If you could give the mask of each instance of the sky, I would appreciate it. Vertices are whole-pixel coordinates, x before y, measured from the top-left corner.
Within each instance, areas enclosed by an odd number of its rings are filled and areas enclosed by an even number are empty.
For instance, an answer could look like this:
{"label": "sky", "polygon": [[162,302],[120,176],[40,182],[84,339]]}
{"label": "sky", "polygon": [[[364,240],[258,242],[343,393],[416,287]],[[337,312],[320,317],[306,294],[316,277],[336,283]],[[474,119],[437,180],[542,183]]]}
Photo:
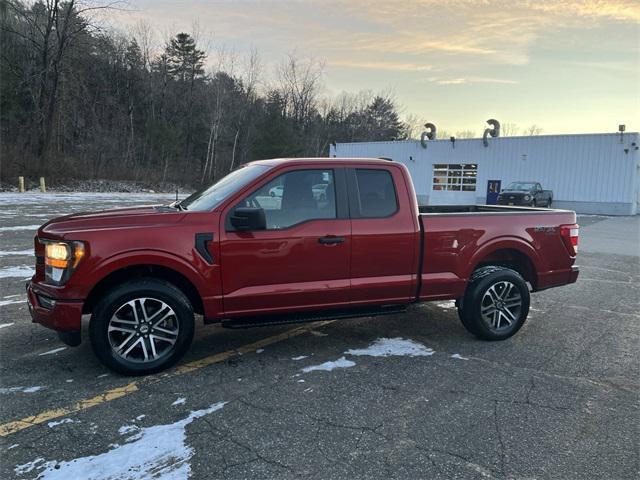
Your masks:
{"label": "sky", "polygon": [[479,135],[486,128],[485,120],[492,118],[524,128],[536,123],[545,134],[615,132],[621,122],[630,131],[640,131],[640,0],[544,1],[441,0],[367,1],[208,1],[128,0],[124,9],[109,14],[109,22],[114,28],[130,32],[140,20],[152,26],[158,40],[178,32],[199,30],[200,43],[209,51],[209,67],[215,66],[221,49],[241,57],[255,47],[260,57],[264,74],[269,77],[287,53],[324,62],[323,95],[362,91],[392,92],[404,115],[437,124],[438,129],[453,132],[469,129]]}

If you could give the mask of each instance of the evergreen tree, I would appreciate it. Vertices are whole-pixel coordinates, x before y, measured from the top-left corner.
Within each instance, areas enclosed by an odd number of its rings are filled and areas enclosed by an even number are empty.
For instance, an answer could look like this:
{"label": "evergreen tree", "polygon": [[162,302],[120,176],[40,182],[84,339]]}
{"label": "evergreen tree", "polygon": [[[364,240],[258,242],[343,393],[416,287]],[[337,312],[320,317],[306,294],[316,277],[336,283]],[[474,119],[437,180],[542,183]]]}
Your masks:
{"label": "evergreen tree", "polygon": [[182,32],[177,34],[170,42],[165,49],[165,53],[167,57],[170,75],[175,79],[183,82],[192,80],[204,74],[204,62],[206,55],[204,51],[198,49],[194,39],[187,33]]}

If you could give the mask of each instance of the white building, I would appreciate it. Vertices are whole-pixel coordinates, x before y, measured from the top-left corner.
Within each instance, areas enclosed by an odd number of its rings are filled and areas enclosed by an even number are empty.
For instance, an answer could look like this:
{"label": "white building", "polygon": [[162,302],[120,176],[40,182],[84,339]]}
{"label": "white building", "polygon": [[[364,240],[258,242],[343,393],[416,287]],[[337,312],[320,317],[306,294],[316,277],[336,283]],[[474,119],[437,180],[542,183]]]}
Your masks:
{"label": "white building", "polygon": [[[490,181],[500,181],[503,189],[512,181],[536,181],[541,183],[543,189],[553,190],[553,207],[570,209],[586,214],[627,215],[640,214],[640,135],[636,132],[620,134],[587,134],[528,136],[488,138],[486,148],[482,138],[449,140],[445,139],[418,141],[414,140],[381,142],[340,143],[330,146],[330,157],[384,157],[405,164],[410,171],[420,204],[486,204]],[[490,203],[495,195],[489,195]]]}

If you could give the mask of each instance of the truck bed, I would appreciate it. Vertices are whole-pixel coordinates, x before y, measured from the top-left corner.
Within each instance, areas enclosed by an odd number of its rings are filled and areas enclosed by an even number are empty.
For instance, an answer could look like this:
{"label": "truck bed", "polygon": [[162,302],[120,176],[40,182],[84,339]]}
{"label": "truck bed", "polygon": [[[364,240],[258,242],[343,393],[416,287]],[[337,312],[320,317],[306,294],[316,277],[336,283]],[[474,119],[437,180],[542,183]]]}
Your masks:
{"label": "truck bed", "polygon": [[419,213],[424,215],[445,214],[471,214],[475,213],[482,214],[505,214],[509,215],[516,214],[534,214],[547,213],[551,214],[566,213],[573,213],[567,210],[513,206],[490,205],[419,205]]}
{"label": "truck bed", "polygon": [[535,291],[575,281],[576,274],[572,268],[575,258],[569,256],[560,234],[561,226],[576,224],[576,212],[565,210],[511,206],[481,205],[435,205],[419,207],[419,219],[423,233],[423,250],[419,296],[420,300],[459,298],[464,292],[470,275],[481,264],[493,264],[508,265],[521,273]]}

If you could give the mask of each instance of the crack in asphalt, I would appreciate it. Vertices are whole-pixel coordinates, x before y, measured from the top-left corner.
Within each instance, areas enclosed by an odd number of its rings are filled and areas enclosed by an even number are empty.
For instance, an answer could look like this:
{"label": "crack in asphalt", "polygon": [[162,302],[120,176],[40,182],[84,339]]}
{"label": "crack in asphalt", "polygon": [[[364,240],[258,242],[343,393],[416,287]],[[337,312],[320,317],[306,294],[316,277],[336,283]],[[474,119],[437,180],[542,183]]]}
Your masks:
{"label": "crack in asphalt", "polygon": [[505,446],[503,441],[502,434],[499,423],[498,410],[498,403],[497,399],[494,403],[494,424],[500,448],[499,447],[500,459],[500,471],[503,476],[505,476],[506,456]]}

